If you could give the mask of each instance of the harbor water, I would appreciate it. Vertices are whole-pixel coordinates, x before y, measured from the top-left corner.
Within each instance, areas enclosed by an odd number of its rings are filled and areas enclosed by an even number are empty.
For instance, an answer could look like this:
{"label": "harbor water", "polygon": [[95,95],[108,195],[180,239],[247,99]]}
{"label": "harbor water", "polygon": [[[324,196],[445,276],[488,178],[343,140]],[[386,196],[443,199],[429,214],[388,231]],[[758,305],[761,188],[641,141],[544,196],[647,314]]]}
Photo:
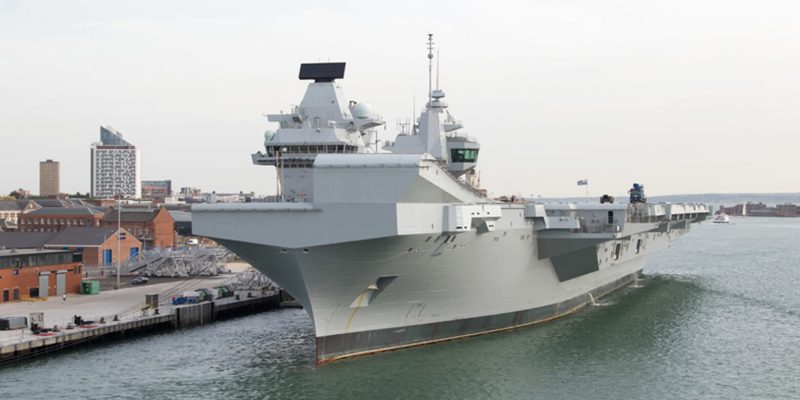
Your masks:
{"label": "harbor water", "polygon": [[440,399],[709,399],[800,399],[800,219],[735,217],[732,224],[702,223],[685,237],[649,257],[642,281],[637,286],[623,289],[570,316],[545,324],[501,333],[341,361],[317,367],[314,361],[313,328],[304,310],[292,309],[263,313],[196,328],[83,347],[0,368],[0,398],[122,399],[284,399],[288,398],[389,399],[421,398]]}

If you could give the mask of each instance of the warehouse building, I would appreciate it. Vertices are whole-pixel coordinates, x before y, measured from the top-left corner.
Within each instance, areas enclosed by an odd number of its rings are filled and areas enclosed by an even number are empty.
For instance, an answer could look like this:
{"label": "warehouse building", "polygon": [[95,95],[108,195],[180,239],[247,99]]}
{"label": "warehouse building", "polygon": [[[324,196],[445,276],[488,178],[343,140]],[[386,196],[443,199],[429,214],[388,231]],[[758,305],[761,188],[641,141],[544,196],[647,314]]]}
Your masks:
{"label": "warehouse building", "polygon": [[0,249],[0,302],[18,301],[33,298],[61,295],[71,293],[79,293],[81,282],[81,269],[80,256],[76,258],[72,251],[66,250],[38,249]]}

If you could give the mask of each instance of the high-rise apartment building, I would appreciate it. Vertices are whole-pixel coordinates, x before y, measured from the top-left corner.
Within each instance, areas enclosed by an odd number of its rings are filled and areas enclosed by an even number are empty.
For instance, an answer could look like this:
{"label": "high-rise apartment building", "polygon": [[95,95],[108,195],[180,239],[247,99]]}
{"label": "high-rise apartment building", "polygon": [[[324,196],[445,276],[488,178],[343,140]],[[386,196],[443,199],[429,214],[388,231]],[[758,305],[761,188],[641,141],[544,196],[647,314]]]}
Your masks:
{"label": "high-rise apartment building", "polygon": [[57,196],[60,192],[60,169],[59,162],[48,159],[48,160],[40,162],[40,171],[39,194],[41,196]]}
{"label": "high-rise apartment building", "polygon": [[140,152],[135,146],[123,139],[122,134],[108,126],[100,126],[100,142],[92,144],[91,153],[91,196],[97,198],[111,198],[118,195],[124,198],[141,198],[140,161]]}

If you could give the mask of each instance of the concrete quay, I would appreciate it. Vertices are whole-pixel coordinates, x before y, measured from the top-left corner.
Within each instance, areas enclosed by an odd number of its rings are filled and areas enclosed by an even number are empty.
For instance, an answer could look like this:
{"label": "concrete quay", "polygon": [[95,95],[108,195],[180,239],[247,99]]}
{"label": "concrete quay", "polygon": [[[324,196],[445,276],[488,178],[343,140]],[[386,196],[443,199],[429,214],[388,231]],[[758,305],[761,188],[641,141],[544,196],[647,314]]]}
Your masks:
{"label": "concrete quay", "polygon": [[[53,298],[45,302],[3,304],[0,308],[0,316],[29,316],[29,312],[44,312],[44,327],[51,328],[58,325],[58,331],[36,334],[27,329],[0,332],[0,366],[17,361],[89,343],[158,331],[173,330],[212,323],[220,320],[279,308],[280,297],[277,292],[248,291],[236,292],[236,296],[201,303],[176,306],[170,304],[172,296],[176,296],[185,291],[198,288],[218,286],[226,283],[230,277],[219,276],[109,291],[96,295],[72,295],[65,301]],[[144,308],[144,296],[151,293],[159,293],[161,301],[157,310]],[[94,322],[67,328],[75,314]]]}

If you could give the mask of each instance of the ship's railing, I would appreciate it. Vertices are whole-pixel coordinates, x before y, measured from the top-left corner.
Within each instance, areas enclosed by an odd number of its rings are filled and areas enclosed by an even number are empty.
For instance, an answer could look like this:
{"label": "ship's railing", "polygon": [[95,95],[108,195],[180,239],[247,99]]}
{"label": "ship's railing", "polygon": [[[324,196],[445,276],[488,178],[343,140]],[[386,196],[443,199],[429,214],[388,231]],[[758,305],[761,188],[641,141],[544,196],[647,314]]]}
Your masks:
{"label": "ship's railing", "polygon": [[698,207],[697,205],[688,205],[689,209],[683,211],[679,210],[665,209],[665,205],[661,204],[631,204],[628,206],[626,222],[639,223],[654,223],[671,220],[674,221],[704,219],[708,214],[707,209]]}
{"label": "ship's railing", "polygon": [[629,213],[626,218],[626,222],[637,223],[654,223],[665,220],[665,216],[658,216],[649,214]]}
{"label": "ship's railing", "polygon": [[311,203],[314,201],[308,197],[299,197],[301,196],[293,197],[287,197],[282,199],[280,196],[269,196],[263,200],[265,201],[259,201],[265,203]]}

